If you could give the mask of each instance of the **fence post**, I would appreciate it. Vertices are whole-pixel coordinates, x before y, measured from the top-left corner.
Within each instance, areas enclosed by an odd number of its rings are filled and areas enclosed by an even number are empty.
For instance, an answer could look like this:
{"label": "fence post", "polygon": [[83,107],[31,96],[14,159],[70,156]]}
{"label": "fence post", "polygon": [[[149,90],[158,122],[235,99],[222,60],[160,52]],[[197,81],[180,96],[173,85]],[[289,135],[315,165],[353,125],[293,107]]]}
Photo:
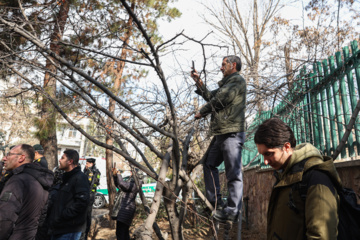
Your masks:
{"label": "fence post", "polygon": [[[337,137],[339,141],[343,135],[344,131],[343,120],[341,116],[342,114],[340,103],[340,91],[338,83],[335,81],[334,80],[332,86],[333,92],[333,96],[335,104],[335,108],[337,124]],[[330,55],[329,59],[330,71],[332,75],[335,75],[335,66],[334,57]],[[346,151],[344,147],[341,153],[341,158],[345,158],[346,156]]]}
{"label": "fence post", "polygon": [[[325,137],[325,146],[331,146],[330,131],[331,131],[329,127],[329,119],[328,112],[326,106],[326,91],[324,87],[321,91],[320,95],[320,99],[321,103],[323,117],[322,115],[323,124],[323,128]],[[319,83],[322,83],[324,78],[324,75],[321,64],[320,62],[316,62],[316,67],[318,75],[318,79]],[[326,153],[327,156],[331,156],[331,148],[329,147],[325,147]]]}
{"label": "fence post", "polygon": [[[348,99],[346,91],[346,86],[344,77],[345,73],[345,68],[343,62],[341,58],[341,52],[335,52],[337,68],[342,70],[338,77],[339,81],[341,102],[342,102],[342,107],[344,115],[344,120],[345,125],[350,122],[350,116],[351,116]],[[350,157],[356,156],[355,155],[353,140],[353,136],[351,132],[348,137],[346,146],[348,149],[348,153]],[[340,139],[344,136],[342,135],[341,134]]]}
{"label": "fence post", "polygon": [[[335,120],[334,105],[333,100],[334,102],[334,100],[331,95],[331,88],[330,90],[331,85],[330,84],[326,86],[327,102],[330,123],[331,135],[332,147],[331,145],[330,151],[334,152],[338,143],[337,139],[336,128]],[[324,71],[324,76],[328,78],[329,74],[327,61],[325,58],[322,63]]]}
{"label": "fence post", "polygon": [[314,92],[315,83],[316,73],[311,73],[309,74],[310,96],[310,100],[311,104],[309,104],[311,107],[311,112],[310,110],[311,116],[310,114],[309,119],[312,119],[312,126],[313,124],[312,130],[314,138],[314,145],[317,149],[321,149],[322,147],[320,143],[320,134],[321,124],[319,127],[318,120],[319,114],[317,110],[317,95],[315,91]]}
{"label": "fence post", "polygon": [[[358,44],[356,40],[355,40],[351,42],[352,56],[353,64],[355,72],[355,76],[356,76],[358,93],[359,99],[360,97],[360,90],[359,92],[360,86],[360,51],[358,51]],[[359,156],[360,154],[360,142],[358,139],[357,141],[358,145],[357,150]],[[359,125],[360,124],[356,124],[356,129],[360,129],[359,126]],[[360,138],[360,135],[359,137],[358,134],[356,136]],[[360,121],[358,120],[357,120],[357,123]]]}

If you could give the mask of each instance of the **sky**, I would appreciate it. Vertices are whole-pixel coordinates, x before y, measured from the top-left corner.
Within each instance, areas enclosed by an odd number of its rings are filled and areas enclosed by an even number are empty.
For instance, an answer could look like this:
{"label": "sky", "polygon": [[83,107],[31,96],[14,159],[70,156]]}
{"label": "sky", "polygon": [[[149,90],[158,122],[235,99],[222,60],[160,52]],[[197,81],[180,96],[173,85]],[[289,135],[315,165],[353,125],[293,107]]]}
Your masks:
{"label": "sky", "polygon": [[[205,37],[208,33],[212,31],[208,24],[205,23],[201,16],[204,12],[204,7],[201,3],[201,0],[178,0],[178,1],[170,4],[170,6],[178,8],[182,14],[180,18],[175,19],[170,22],[164,21],[159,21],[159,31],[162,36],[164,41],[171,39],[177,34],[182,32],[189,37],[199,40]],[[187,84],[193,84],[189,76],[192,64],[192,60],[194,60],[196,69],[198,70],[202,68],[204,62],[202,56],[202,51],[200,45],[190,42],[186,42],[180,47],[173,47],[179,50],[176,55],[169,54],[161,59],[164,71],[169,80],[173,79],[175,84],[169,84],[171,88],[176,89],[179,82],[186,81]],[[207,43],[213,43],[211,36],[207,38]],[[208,69],[218,69],[218,66],[213,65]],[[222,55],[217,58],[220,62],[222,59]],[[221,77],[221,72],[218,70],[219,78]],[[210,54],[209,48],[206,54]],[[219,61],[217,65],[221,65]]]}
{"label": "sky", "polygon": [[[182,14],[181,17],[171,21],[170,23],[165,21],[160,21],[159,24],[160,25],[159,32],[164,36],[164,40],[169,39],[182,31],[188,36],[199,40],[205,36],[212,31],[211,27],[202,19],[202,15],[206,14],[206,10],[200,2],[205,1],[207,5],[209,3],[213,4],[220,3],[220,0],[213,0],[209,1],[201,0],[179,0],[176,2],[169,5],[179,9]],[[190,68],[191,64],[188,59],[194,59],[197,69],[201,67],[203,61],[201,57],[202,52],[198,45],[187,45],[186,47],[190,48],[190,51],[180,53],[184,56],[177,56],[180,57],[186,58],[188,67]],[[301,15],[301,0],[297,5],[300,7],[288,6],[281,12],[282,16],[288,19],[299,19]],[[215,33],[212,37],[211,34],[207,43],[216,42],[211,40],[215,38]],[[222,56],[219,56],[219,61],[222,61]],[[205,17],[209,17],[208,13]]]}

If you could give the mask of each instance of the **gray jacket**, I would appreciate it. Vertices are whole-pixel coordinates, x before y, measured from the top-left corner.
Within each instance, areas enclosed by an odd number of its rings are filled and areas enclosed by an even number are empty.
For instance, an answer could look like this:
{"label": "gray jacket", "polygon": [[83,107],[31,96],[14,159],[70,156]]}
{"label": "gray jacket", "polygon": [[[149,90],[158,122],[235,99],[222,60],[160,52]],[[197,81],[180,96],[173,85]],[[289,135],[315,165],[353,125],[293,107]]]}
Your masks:
{"label": "gray jacket", "polygon": [[201,115],[205,116],[211,113],[210,135],[220,135],[235,132],[245,132],[245,119],[246,87],[246,83],[243,77],[237,72],[224,78],[218,82],[219,88],[212,91],[208,91],[205,86],[195,92],[204,98],[208,103],[203,106],[200,110]]}
{"label": "gray jacket", "polygon": [[120,174],[117,174],[116,178],[114,175],[114,180],[115,184],[119,189],[119,191],[123,191],[125,194],[122,200],[120,209],[117,217],[117,221],[121,222],[130,226],[132,222],[135,213],[136,207],[135,200],[138,190],[134,180],[131,178],[129,182],[125,182]]}

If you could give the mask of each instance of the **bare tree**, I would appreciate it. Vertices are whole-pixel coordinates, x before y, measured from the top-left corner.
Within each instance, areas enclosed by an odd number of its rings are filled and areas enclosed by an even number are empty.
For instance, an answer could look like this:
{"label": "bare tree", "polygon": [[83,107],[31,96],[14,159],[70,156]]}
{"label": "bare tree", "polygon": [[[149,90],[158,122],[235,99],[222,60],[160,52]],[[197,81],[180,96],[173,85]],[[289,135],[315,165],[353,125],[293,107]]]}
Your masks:
{"label": "bare tree", "polygon": [[261,1],[255,0],[245,1],[237,1],[221,0],[221,7],[204,5],[211,16],[204,15],[205,20],[217,31],[220,33],[221,40],[229,45],[234,53],[240,55],[245,62],[245,66],[244,74],[251,89],[249,93],[253,92],[253,102],[248,102],[250,109],[252,104],[256,105],[257,112],[263,111],[263,104],[262,95],[259,90],[262,85],[260,71],[260,63],[263,59],[264,54],[269,46],[269,39],[266,38],[266,34],[269,30],[270,23],[284,5],[281,0],[265,0]]}
{"label": "bare tree", "polygon": [[[2,66],[12,73],[20,77],[28,88],[43,96],[65,120],[95,144],[121,155],[131,166],[136,167],[157,181],[155,196],[147,218],[136,234],[138,239],[152,239],[152,233],[156,216],[159,210],[160,203],[163,199],[169,220],[173,239],[183,239],[182,226],[186,215],[188,198],[191,191],[195,190],[209,208],[213,208],[195,185],[194,180],[200,168],[201,158],[208,140],[201,131],[206,127],[206,122],[194,122],[193,116],[197,107],[192,101],[194,87],[186,83],[177,89],[170,87],[161,65],[161,55],[168,54],[167,47],[177,45],[192,40],[180,33],[168,41],[154,45],[154,36],[149,36],[146,27],[130,5],[125,0],[121,0],[126,15],[134,22],[133,26],[140,33],[136,36],[144,43],[138,45],[127,42],[126,49],[132,50],[132,58],[126,59],[118,50],[123,48],[116,41],[102,42],[101,47],[97,48],[84,46],[71,41],[65,30],[63,38],[51,42],[67,51],[71,50],[81,56],[83,61],[104,62],[117,61],[131,66],[127,70],[137,69],[143,71],[150,71],[154,73],[143,82],[130,81],[127,86],[121,88],[122,94],[114,90],[112,85],[101,79],[102,72],[94,71],[91,64],[79,65],[72,59],[65,58],[63,52],[58,53],[48,46],[47,39],[33,33],[28,26],[36,22],[21,23],[21,19],[15,21],[6,14],[0,15],[0,28],[10,35],[19,36],[26,41],[26,48],[19,50],[12,47],[11,42],[1,40],[0,44],[4,50],[0,52],[0,62]],[[91,135],[69,117],[70,113],[78,116],[91,118],[94,122],[109,138],[114,139],[114,144],[110,144]],[[46,75],[55,80],[59,88],[54,97],[32,76],[36,75],[42,76]],[[157,169],[151,163],[144,154],[146,150],[151,151],[160,163]],[[56,71],[49,71],[46,64],[50,60]],[[142,163],[134,157],[134,150],[140,156]],[[198,41],[199,47],[203,49],[209,46]],[[111,109],[107,103],[110,99],[113,104]],[[167,176],[171,176],[170,181],[165,181]],[[99,15],[99,20],[107,17]],[[182,190],[182,200],[178,197]],[[112,174],[108,169],[108,175]],[[181,207],[178,211],[178,203]]]}

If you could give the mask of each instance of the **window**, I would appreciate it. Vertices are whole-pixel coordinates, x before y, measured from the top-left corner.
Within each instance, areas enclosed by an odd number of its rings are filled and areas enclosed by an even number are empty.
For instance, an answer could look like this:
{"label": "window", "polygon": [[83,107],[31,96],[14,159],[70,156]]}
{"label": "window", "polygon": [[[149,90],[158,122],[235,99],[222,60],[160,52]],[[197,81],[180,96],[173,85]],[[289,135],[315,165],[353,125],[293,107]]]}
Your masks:
{"label": "window", "polygon": [[74,128],[70,128],[69,131],[68,137],[71,138],[76,138],[77,130]]}

